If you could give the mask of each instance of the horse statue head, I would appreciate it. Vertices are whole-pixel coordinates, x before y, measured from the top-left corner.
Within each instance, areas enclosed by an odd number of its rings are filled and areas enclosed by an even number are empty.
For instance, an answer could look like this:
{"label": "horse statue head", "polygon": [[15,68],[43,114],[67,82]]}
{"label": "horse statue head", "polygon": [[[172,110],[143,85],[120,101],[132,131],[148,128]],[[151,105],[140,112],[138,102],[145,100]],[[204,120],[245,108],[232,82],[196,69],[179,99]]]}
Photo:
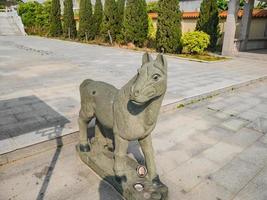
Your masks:
{"label": "horse statue head", "polygon": [[155,99],[164,95],[166,91],[167,85],[167,62],[163,55],[159,54],[155,60],[147,53],[146,52],[143,56],[142,60],[142,64],[141,68],[138,69],[138,72],[134,81],[131,87],[130,96],[130,101],[135,104],[138,105],[143,105],[151,101],[149,100]]}

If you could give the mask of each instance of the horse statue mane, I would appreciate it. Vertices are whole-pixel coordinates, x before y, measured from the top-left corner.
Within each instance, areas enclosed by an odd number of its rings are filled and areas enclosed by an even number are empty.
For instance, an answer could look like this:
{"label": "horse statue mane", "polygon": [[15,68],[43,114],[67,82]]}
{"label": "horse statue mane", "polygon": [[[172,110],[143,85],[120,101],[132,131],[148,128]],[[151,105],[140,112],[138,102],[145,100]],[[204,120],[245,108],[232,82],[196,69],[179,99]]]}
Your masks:
{"label": "horse statue mane", "polygon": [[[144,53],[142,60],[142,64],[133,78],[120,89],[118,89],[111,85],[104,82],[90,80],[90,79],[85,80],[80,86],[81,104],[81,108],[79,114],[79,151],[83,153],[90,152],[94,152],[98,155],[102,152],[109,150],[113,153],[114,160],[113,169],[115,175],[119,177],[125,176],[125,171],[127,168],[126,158],[129,141],[138,141],[141,147],[146,165],[147,173],[147,179],[158,186],[163,186],[158,177],[156,170],[156,165],[154,159],[154,152],[151,137],[151,133],[155,128],[161,106],[167,87],[167,61],[163,55],[159,54],[155,61],[148,53]],[[89,143],[88,139],[87,128],[89,123],[94,117],[96,120],[94,140],[93,138]],[[112,137],[112,142],[109,141]]]}

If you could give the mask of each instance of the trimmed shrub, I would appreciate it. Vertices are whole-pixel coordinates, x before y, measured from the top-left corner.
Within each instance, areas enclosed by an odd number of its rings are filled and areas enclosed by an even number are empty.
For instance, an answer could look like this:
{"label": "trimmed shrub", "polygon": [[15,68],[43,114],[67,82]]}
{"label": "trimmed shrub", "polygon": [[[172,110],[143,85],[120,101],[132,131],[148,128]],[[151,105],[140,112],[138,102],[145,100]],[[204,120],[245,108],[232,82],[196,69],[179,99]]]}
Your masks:
{"label": "trimmed shrub", "polygon": [[124,25],[124,35],[126,43],[132,43],[140,47],[143,46],[144,43],[147,38],[148,28],[148,17],[146,9],[146,4],[145,0],[127,0],[125,12]]}
{"label": "trimmed shrub", "polygon": [[181,39],[183,47],[183,51],[186,53],[195,54],[202,54],[204,51],[208,46],[210,42],[210,36],[204,32],[200,31],[195,31],[193,32],[188,32],[183,35]]}
{"label": "trimmed shrub", "polygon": [[61,16],[60,1],[58,0],[52,0],[50,16],[50,22],[49,35],[53,37],[58,37],[62,35],[63,31],[62,31]]}
{"label": "trimmed shrub", "polygon": [[179,1],[175,0],[159,0],[158,4],[159,8],[158,17],[158,21],[156,39],[157,47],[157,51],[161,52],[163,50],[167,53],[179,53],[181,50],[181,41],[180,43],[181,35],[181,13],[179,7]]}
{"label": "trimmed shrub", "polygon": [[76,25],[75,18],[74,20],[73,4],[72,0],[64,0],[64,6],[63,23],[63,31],[64,37],[68,37],[75,38],[77,34]]}
{"label": "trimmed shrub", "polygon": [[24,3],[20,3],[18,7],[18,14],[20,15],[26,31],[29,34],[47,35],[49,31],[49,25],[50,27],[49,18],[51,7],[51,1],[48,0],[41,4],[35,1],[32,1]]}
{"label": "trimmed shrub", "polygon": [[79,39],[85,39],[87,35],[87,38],[88,40],[93,39],[95,34],[95,28],[93,23],[94,19],[93,21],[92,7],[91,0],[80,0],[80,6],[79,17],[80,19],[79,24],[78,35]]}
{"label": "trimmed shrub", "polygon": [[118,14],[117,4],[115,0],[105,0],[103,15],[103,20],[101,26],[101,35],[105,42],[109,41],[109,32],[111,36],[113,41],[117,40],[116,39],[116,35],[118,35],[119,31],[120,31],[118,27]]}
{"label": "trimmed shrub", "polygon": [[101,0],[96,0],[96,3],[95,4],[93,17],[95,22],[95,36],[99,35],[100,31],[100,27],[102,22],[103,16],[103,6]]}
{"label": "trimmed shrub", "polygon": [[201,4],[200,10],[200,14],[199,18],[197,22],[196,29],[198,31],[202,31],[210,35],[210,43],[208,48],[212,50],[213,50],[216,48],[217,42],[219,35],[219,13],[218,9],[217,0],[203,0]]}

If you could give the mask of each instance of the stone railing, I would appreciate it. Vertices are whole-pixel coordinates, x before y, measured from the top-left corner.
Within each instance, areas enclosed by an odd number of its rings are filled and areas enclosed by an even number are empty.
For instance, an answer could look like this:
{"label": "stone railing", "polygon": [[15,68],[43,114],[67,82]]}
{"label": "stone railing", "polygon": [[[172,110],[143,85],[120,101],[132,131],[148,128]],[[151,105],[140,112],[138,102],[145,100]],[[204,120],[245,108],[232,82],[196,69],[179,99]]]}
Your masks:
{"label": "stone railing", "polygon": [[6,8],[6,12],[8,17],[9,17],[10,23],[14,23],[18,28],[22,35],[26,36],[27,35],[25,31],[24,26],[22,22],[21,18],[18,14],[15,8],[13,7],[9,8]]}

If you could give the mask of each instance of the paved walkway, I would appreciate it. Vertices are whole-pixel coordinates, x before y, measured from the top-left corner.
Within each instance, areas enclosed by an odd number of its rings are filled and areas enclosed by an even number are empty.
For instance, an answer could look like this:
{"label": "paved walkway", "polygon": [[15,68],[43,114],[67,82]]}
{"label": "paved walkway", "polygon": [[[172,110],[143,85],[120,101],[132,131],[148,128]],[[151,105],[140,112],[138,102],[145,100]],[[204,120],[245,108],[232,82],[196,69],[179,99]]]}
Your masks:
{"label": "paved walkway", "polygon": [[[267,80],[226,94],[167,113],[161,114],[158,124],[153,134],[153,142],[156,153],[156,160],[159,173],[162,179],[169,187],[169,200],[267,200],[267,194]],[[0,192],[0,199],[10,199],[14,200],[35,199],[57,200],[74,199],[104,200],[111,199],[121,200],[120,196],[108,185],[96,177],[92,171],[82,163],[76,155],[73,143],[55,151],[47,152],[0,167]],[[142,160],[139,147],[133,142],[128,150],[138,160]]]}
{"label": "paved walkway", "polygon": [[[136,72],[140,66],[142,53],[121,49],[82,44],[78,43],[34,37],[0,36],[0,154],[7,152],[52,138],[70,133],[78,130],[76,121],[79,108],[79,100],[78,86],[84,79],[89,78],[105,81],[115,85],[117,87],[123,86]],[[256,79],[267,76],[267,61],[239,58],[223,62],[213,63],[203,63],[193,62],[175,58],[168,57],[169,69],[168,91],[163,103],[164,106],[174,103],[181,100]]]}

